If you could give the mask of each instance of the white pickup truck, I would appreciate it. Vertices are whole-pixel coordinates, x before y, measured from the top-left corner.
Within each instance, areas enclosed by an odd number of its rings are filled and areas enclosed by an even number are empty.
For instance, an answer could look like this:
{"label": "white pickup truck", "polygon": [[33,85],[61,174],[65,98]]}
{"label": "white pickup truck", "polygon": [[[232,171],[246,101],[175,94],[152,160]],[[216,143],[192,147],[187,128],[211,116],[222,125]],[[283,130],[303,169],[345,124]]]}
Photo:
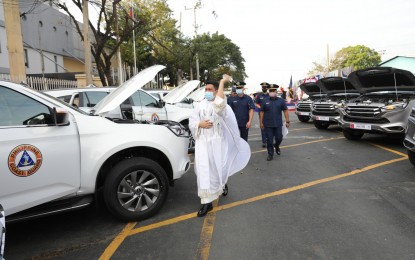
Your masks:
{"label": "white pickup truck", "polygon": [[169,186],[189,170],[190,163],[187,151],[188,145],[188,136],[183,126],[175,122],[161,120],[156,123],[145,124],[135,120],[106,118],[106,113],[118,106],[139,87],[150,81],[164,66],[157,65],[144,70],[119,87],[109,95],[96,107],[95,114],[88,114],[52,97],[21,85],[0,80],[0,202],[7,213],[8,222],[79,208],[89,205],[94,200],[102,201],[111,213],[117,218],[124,221],[140,220],[154,215],[162,206],[168,194]]}

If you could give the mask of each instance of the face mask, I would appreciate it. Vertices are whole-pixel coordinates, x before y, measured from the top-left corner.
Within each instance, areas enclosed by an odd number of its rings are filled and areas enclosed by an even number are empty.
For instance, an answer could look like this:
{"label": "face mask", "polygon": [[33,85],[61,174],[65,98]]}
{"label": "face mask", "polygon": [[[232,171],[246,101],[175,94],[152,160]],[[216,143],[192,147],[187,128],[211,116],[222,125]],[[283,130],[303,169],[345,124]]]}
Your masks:
{"label": "face mask", "polygon": [[271,97],[276,97],[276,92],[270,92],[269,95]]}
{"label": "face mask", "polygon": [[264,88],[261,90],[265,93],[268,91],[266,90],[268,89]]}
{"label": "face mask", "polygon": [[241,89],[236,89],[236,94],[240,95],[241,94],[243,93],[243,90]]}
{"label": "face mask", "polygon": [[213,100],[214,98],[213,92],[205,92],[205,98],[209,101]]}

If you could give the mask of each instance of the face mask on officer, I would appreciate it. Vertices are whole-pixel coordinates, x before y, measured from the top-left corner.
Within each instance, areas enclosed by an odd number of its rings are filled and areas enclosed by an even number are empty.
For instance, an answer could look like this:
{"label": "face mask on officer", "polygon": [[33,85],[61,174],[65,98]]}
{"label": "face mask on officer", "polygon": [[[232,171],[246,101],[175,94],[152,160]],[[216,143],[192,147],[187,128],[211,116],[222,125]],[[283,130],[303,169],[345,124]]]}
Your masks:
{"label": "face mask on officer", "polygon": [[276,97],[276,92],[269,92],[269,96],[272,97]]}
{"label": "face mask on officer", "polygon": [[239,94],[243,94],[243,90],[241,89],[236,89],[236,94],[241,95]]}

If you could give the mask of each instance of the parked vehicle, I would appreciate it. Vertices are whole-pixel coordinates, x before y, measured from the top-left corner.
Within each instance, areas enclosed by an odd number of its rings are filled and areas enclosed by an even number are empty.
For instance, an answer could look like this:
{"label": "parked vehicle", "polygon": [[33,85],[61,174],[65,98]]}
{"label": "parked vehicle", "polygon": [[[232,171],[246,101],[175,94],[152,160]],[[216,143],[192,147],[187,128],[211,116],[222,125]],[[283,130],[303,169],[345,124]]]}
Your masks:
{"label": "parked vehicle", "polygon": [[149,124],[136,120],[107,118],[106,114],[118,106],[140,87],[153,79],[164,66],[156,65],[142,71],[106,96],[94,109],[94,114],[88,114],[48,95],[18,84],[0,81],[0,200],[8,216],[6,221],[16,221],[84,207],[99,199],[116,218],[125,221],[134,221],[151,217],[161,208],[167,198],[170,185],[188,171],[190,163],[187,151],[188,139],[185,128],[176,122],[162,120]]}
{"label": "parked vehicle", "polygon": [[408,119],[408,123],[406,135],[404,141],[404,145],[407,150],[409,160],[415,167],[415,107],[412,107],[412,110],[410,115]]}
{"label": "parked vehicle", "polygon": [[[108,112],[106,116],[111,118],[118,119],[117,118],[151,122],[156,122],[160,120],[169,120],[177,122],[183,125],[187,130],[189,138],[189,143],[188,152],[194,152],[195,143],[188,126],[189,119],[193,109],[193,105],[186,107],[176,105],[186,98],[186,96],[200,84],[200,81],[194,80],[187,83],[176,90],[171,91],[163,100],[158,100],[147,92],[139,88],[129,96],[126,96],[123,102],[112,110]],[[87,88],[67,89],[44,91],[48,94],[52,96],[68,102],[71,105],[76,106],[89,113],[93,111],[95,106],[111,92],[117,89],[112,87],[104,87],[102,88]]]}
{"label": "parked vehicle", "polygon": [[403,137],[407,126],[409,116],[415,103],[415,76],[409,71],[394,68],[384,67],[374,67],[353,72],[348,76],[351,82],[363,95],[359,98],[347,104],[341,117],[343,133],[346,138],[350,140],[358,140],[366,133],[392,135]]}
{"label": "parked vehicle", "polygon": [[158,90],[151,89],[153,90],[147,89],[143,89],[145,90],[154,97],[158,100],[163,100],[164,96],[166,96],[170,91],[162,89],[156,89]]}
{"label": "parked vehicle", "polygon": [[311,106],[313,101],[316,101],[324,97],[325,97],[325,95],[317,84],[316,82],[308,82],[300,85],[301,90],[305,92],[308,96],[308,98],[298,101],[295,108],[295,113],[300,121],[303,122],[308,122],[311,118]]}
{"label": "parked vehicle", "polygon": [[351,100],[360,96],[360,94],[348,79],[340,77],[329,77],[327,78],[323,78],[317,81],[317,84],[323,92],[327,94],[327,96],[323,98],[312,103],[311,113],[311,117],[316,128],[319,129],[327,129],[331,125],[336,125],[340,124],[340,119],[341,111],[346,104]]}

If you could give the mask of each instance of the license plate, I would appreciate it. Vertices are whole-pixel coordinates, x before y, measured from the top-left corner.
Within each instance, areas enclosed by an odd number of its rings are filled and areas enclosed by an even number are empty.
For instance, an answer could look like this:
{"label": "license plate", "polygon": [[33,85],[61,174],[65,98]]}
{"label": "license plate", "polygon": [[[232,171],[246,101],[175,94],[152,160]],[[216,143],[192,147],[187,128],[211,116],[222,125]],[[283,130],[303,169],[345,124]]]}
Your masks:
{"label": "license plate", "polygon": [[309,112],[298,112],[298,115],[302,115],[309,116]]}
{"label": "license plate", "polygon": [[351,123],[350,126],[350,128],[355,129],[370,130],[371,130],[371,125],[369,124],[352,123]]}
{"label": "license plate", "polygon": [[316,120],[321,121],[329,121],[329,117],[324,117],[318,116],[317,115]]}

